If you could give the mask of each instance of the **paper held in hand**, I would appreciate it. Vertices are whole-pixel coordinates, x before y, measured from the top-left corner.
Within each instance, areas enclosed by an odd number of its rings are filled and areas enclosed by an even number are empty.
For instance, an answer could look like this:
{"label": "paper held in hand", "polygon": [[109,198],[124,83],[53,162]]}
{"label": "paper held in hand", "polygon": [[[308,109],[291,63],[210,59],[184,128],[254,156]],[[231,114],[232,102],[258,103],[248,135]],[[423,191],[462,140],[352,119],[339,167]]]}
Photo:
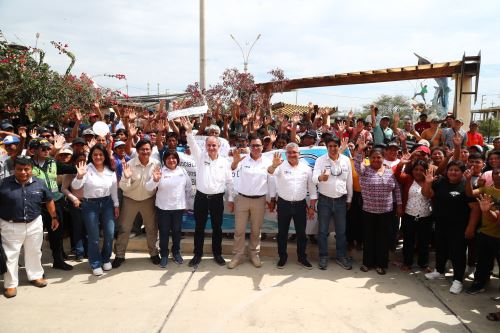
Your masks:
{"label": "paper held in hand", "polygon": [[191,107],[183,109],[168,112],[168,120],[172,120],[180,117],[204,114],[208,111],[208,105],[205,103],[204,105]]}

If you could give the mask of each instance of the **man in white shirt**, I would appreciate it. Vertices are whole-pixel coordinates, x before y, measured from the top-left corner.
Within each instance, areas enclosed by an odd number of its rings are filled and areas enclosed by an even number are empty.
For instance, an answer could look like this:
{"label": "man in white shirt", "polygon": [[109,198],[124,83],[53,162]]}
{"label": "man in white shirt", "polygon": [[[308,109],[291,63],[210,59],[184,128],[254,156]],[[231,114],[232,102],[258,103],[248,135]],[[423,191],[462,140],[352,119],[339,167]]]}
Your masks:
{"label": "man in white shirt", "polygon": [[194,256],[189,263],[189,267],[195,267],[200,263],[203,254],[204,238],[204,234],[208,216],[210,214],[212,229],[212,250],[215,262],[221,266],[225,265],[225,261],[222,255],[222,226],[224,206],[223,199],[226,190],[228,193],[228,206],[231,211],[234,209],[233,196],[233,183],[231,169],[229,161],[223,157],[219,155],[220,141],[217,137],[211,136],[207,137],[205,143],[206,150],[204,153],[197,144],[192,133],[192,124],[187,118],[182,117],[181,122],[186,131],[187,137],[187,141],[191,149],[191,156],[195,159],[197,167],[196,180],[196,186],[197,190],[194,202],[194,216],[196,221],[194,243]]}
{"label": "man in white shirt", "polygon": [[266,202],[266,198],[274,197],[273,176],[267,172],[268,167],[272,164],[272,161],[262,155],[263,146],[261,140],[255,135],[250,138],[250,148],[251,150],[249,155],[241,156],[238,149],[234,150],[233,155],[232,170],[238,174],[238,181],[235,185],[235,190],[238,194],[235,199],[235,223],[234,244],[233,251],[234,255],[227,267],[231,269],[236,267],[243,261],[245,246],[245,234],[247,223],[250,217],[251,230],[249,246],[250,260],[255,267],[261,267],[261,262],[259,257],[260,245],[261,228],[264,218]]}
{"label": "man in white shirt", "polygon": [[318,219],[319,227],[318,236],[319,258],[319,269],[326,270],[328,263],[328,242],[329,226],[332,216],[335,222],[336,248],[336,260],[339,265],[345,269],[352,269],[352,262],[347,256],[346,223],[346,219],[347,209],[350,205],[352,200],[352,171],[350,159],[339,152],[340,141],[338,137],[333,137],[326,140],[326,145],[328,153],[318,158],[315,163],[313,174],[313,182],[318,185],[319,198],[318,199]]}
{"label": "man in white shirt", "polygon": [[113,260],[112,267],[117,269],[125,260],[125,254],[128,244],[130,233],[136,216],[139,212],[142,217],[146,232],[148,250],[151,260],[154,265],[159,265],[160,259],[156,245],[158,237],[158,230],[155,218],[155,190],[149,192],[145,186],[146,182],[150,179],[154,169],[160,165],[158,161],[151,158],[152,148],[150,141],[144,140],[140,140],[136,145],[136,149],[138,156],[133,158],[124,165],[122,177],[119,183],[119,187],[123,192],[123,202],[118,223],[119,232],[115,245],[115,259]]}
{"label": "man in white shirt", "polygon": [[[295,143],[289,143],[286,147],[286,154],[287,160],[285,163],[281,158],[281,153],[275,152],[272,164],[268,169],[269,174],[274,174],[276,181],[278,199],[277,204],[278,226],[278,246],[279,260],[276,266],[280,269],[284,267],[287,261],[287,240],[290,223],[293,217],[297,238],[297,254],[299,264],[308,269],[312,269],[312,266],[307,259],[306,252],[307,239],[305,231],[307,218],[313,218],[315,211],[315,206],[317,199],[317,192],[316,187],[312,181],[312,169],[305,163],[299,161],[299,146]],[[306,202],[306,196],[309,191],[310,201],[308,206]]]}

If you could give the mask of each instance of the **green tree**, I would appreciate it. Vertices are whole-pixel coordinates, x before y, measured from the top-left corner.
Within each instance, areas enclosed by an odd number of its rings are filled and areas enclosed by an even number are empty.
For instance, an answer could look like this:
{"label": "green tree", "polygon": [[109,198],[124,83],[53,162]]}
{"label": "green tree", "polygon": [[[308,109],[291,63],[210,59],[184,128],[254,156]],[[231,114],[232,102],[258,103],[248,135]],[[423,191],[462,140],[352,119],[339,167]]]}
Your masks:
{"label": "green tree", "polygon": [[489,135],[490,138],[494,138],[498,136],[500,132],[500,121],[496,119],[489,119],[485,120],[482,120],[478,121],[479,127],[479,132],[483,135],[485,142],[487,141]]}
{"label": "green tree", "polygon": [[405,116],[412,116],[414,110],[413,110],[412,106],[408,103],[409,97],[401,95],[390,96],[384,94],[379,97],[371,103],[363,106],[362,116],[365,117],[370,114],[370,105],[376,105],[379,110],[379,115],[386,115],[392,118],[394,113],[399,113],[402,119]]}

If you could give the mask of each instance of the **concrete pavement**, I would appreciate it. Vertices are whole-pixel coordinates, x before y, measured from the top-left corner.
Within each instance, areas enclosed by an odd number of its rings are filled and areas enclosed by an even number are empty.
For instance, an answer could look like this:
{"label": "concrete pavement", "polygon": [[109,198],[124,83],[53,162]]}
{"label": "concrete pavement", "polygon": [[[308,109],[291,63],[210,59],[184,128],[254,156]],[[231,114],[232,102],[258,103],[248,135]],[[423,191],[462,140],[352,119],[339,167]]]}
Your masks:
{"label": "concrete pavement", "polygon": [[[207,256],[195,271],[186,264],[179,266],[170,261],[167,270],[151,264],[146,253],[127,253],[127,259],[123,266],[100,277],[91,276],[87,262],[74,263],[74,271],[66,272],[50,269],[49,250],[45,247],[43,259],[49,284],[46,288],[38,289],[28,284],[24,270],[20,268],[20,282],[18,296],[12,299],[0,298],[0,332],[227,332],[295,332],[299,331],[326,332],[499,332],[500,324],[486,321],[485,315],[499,308],[500,303],[490,300],[490,296],[498,296],[499,281],[495,279],[486,293],[473,296],[463,294],[456,296],[448,293],[450,281],[425,281],[421,273],[405,274],[392,265],[385,276],[379,276],[373,271],[362,273],[357,262],[351,271],[344,270],[331,261],[327,271],[317,269],[317,261],[313,261],[314,269],[309,271],[297,264],[292,254],[284,270],[275,268],[275,258],[263,256],[263,267],[257,270],[248,262],[232,270],[217,265]],[[354,259],[359,262],[361,252],[357,252]],[[293,253],[293,246],[288,253]]]}

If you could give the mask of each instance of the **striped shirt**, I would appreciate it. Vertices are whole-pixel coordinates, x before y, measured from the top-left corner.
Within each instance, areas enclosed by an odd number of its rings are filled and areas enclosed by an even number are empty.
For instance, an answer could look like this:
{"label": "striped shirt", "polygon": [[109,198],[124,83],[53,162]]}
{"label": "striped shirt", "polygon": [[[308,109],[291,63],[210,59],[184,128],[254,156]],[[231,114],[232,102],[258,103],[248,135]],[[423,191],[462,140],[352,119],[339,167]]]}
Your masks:
{"label": "striped shirt", "polygon": [[393,211],[394,207],[394,197],[398,205],[402,204],[400,189],[391,169],[386,167],[383,174],[379,175],[376,170],[361,164],[363,158],[361,154],[356,153],[354,159],[354,165],[359,176],[363,201],[363,210],[370,213],[380,214]]}

